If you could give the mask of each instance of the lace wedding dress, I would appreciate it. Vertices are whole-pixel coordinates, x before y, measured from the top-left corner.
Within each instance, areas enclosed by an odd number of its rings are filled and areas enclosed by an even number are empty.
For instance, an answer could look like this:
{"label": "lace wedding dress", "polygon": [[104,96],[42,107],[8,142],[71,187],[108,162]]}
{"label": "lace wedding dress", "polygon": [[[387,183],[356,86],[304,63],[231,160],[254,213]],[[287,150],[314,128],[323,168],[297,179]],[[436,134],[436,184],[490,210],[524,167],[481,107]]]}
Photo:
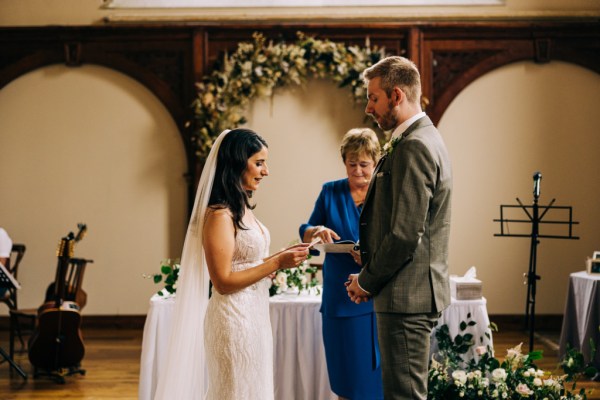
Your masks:
{"label": "lace wedding dress", "polygon": [[[274,398],[273,370],[273,343],[269,311],[269,293],[270,279],[266,278],[248,287],[229,295],[222,295],[213,290],[208,306],[204,325],[206,357],[209,381],[207,400],[266,400]],[[251,227],[246,230],[238,230],[235,243],[232,270],[239,271],[251,268],[261,263],[268,254],[270,238],[268,230],[257,221],[258,227]]]}

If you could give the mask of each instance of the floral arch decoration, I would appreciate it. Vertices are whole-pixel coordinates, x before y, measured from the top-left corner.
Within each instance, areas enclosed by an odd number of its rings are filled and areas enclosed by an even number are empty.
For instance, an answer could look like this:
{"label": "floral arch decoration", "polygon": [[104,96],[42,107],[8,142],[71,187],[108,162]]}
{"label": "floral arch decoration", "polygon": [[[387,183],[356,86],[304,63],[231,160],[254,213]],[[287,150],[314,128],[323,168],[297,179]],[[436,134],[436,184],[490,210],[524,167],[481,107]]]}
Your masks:
{"label": "floral arch decoration", "polygon": [[225,54],[222,65],[210,74],[203,77],[201,82],[197,83],[197,96],[193,103],[193,108],[196,124],[191,139],[196,157],[202,160],[207,156],[214,141],[221,131],[234,128],[246,122],[244,115],[251,102],[257,98],[273,96],[274,90],[281,87],[305,84],[309,78],[329,78],[342,87],[349,87],[354,101],[358,103],[365,103],[365,92],[361,77],[362,71],[384,57],[384,49],[371,48],[368,37],[364,48],[357,46],[345,46],[344,44],[315,38],[298,31],[296,41],[290,44],[283,42],[267,42],[263,34],[254,32],[252,42],[241,42],[233,54]]}

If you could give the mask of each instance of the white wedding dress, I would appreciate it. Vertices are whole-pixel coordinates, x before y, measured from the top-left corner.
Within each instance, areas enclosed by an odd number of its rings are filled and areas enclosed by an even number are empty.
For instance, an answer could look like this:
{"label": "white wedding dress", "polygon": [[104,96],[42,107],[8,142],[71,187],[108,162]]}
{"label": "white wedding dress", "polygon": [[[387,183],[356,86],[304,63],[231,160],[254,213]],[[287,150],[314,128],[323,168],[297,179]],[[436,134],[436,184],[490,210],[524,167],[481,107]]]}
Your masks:
{"label": "white wedding dress", "polygon": [[[208,400],[266,400],[274,398],[273,370],[273,345],[272,332],[269,314],[269,288],[271,283],[269,278],[265,278],[246,288],[232,294],[222,295],[213,290],[208,306],[204,323],[206,360],[208,369]],[[237,230],[233,260],[232,271],[240,271],[259,265],[268,254],[270,239],[268,230],[257,221],[259,227],[250,227],[246,230]]]}

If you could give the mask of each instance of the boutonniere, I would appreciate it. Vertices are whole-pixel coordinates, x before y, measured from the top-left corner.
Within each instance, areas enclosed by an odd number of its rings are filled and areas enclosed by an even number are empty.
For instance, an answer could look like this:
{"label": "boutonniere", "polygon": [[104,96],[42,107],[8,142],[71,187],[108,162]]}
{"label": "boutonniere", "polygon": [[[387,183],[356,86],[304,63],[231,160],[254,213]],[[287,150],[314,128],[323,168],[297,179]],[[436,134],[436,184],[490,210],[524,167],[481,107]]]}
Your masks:
{"label": "boutonniere", "polygon": [[385,144],[383,147],[383,151],[385,155],[390,155],[392,152],[397,143],[401,140],[402,136],[400,136],[398,137],[392,138],[391,140],[386,143]]}

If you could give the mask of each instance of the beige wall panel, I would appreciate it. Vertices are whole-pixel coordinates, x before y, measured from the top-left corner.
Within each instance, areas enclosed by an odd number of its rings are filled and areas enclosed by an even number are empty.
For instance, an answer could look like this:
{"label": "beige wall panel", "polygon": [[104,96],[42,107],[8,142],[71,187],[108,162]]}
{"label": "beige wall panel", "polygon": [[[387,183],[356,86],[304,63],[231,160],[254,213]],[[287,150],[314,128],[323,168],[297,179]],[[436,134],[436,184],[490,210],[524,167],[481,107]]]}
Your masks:
{"label": "beige wall panel", "polygon": [[[600,164],[596,161],[600,142],[600,117],[597,100],[600,95],[600,75],[571,64],[556,62],[543,65],[523,62],[499,68],[478,79],[458,95],[441,119],[439,127],[446,141],[453,161],[454,177],[453,217],[450,255],[451,273],[462,274],[473,264],[483,284],[489,312],[495,314],[524,314],[527,287],[523,285],[523,273],[529,269],[530,239],[494,237],[501,229],[492,220],[499,217],[499,204],[517,204],[516,196],[527,206],[533,203],[533,172],[542,171],[540,205],[546,205],[555,197],[557,205],[573,205],[575,220],[581,223],[573,229],[580,240],[541,239],[537,253],[537,270],[542,279],[538,282],[537,313],[563,314],[569,273],[584,269],[584,259],[600,248],[600,208],[597,203],[600,196]],[[510,224],[510,232],[530,234],[529,224],[519,228],[516,224]],[[545,225],[540,230],[549,234],[569,233],[558,228]],[[550,211],[544,219],[566,219],[566,215]],[[517,210],[516,216],[525,216]]]}
{"label": "beige wall panel", "polygon": [[76,247],[75,256],[93,259],[85,274],[84,287],[89,296],[85,314],[145,314],[148,300],[156,287],[152,282],[142,278],[142,274],[156,272],[162,258],[179,256],[187,217],[184,149],[176,126],[163,105],[146,89],[135,81],[119,73],[102,67],[90,66],[71,68],[56,65],[36,70],[19,78],[0,90],[0,181],[2,185],[0,224],[6,228],[14,241],[27,244],[27,253],[21,265],[19,302],[22,307],[37,307],[42,303],[46,287],[54,278],[56,267],[55,249],[59,239],[80,222],[88,223],[88,235]]}

